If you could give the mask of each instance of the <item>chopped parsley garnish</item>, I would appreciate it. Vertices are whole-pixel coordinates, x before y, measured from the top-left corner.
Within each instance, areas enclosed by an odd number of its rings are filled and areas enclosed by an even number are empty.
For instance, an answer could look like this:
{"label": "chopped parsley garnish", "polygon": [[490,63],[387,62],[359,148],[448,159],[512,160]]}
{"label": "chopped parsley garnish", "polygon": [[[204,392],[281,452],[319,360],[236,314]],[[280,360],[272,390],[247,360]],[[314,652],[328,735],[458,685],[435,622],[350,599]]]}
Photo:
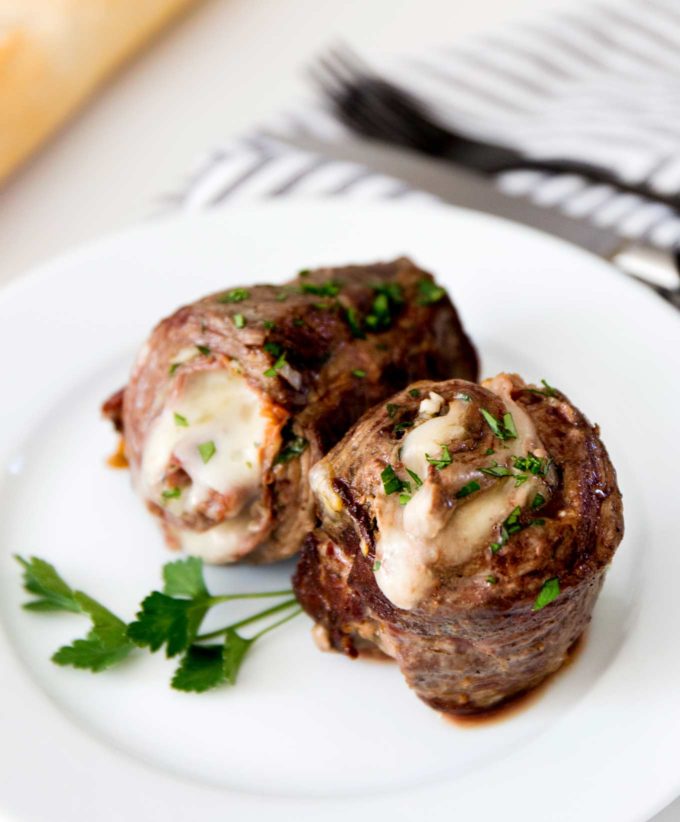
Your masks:
{"label": "chopped parsley garnish", "polygon": [[437,285],[430,280],[423,280],[418,283],[418,298],[417,303],[420,305],[428,305],[433,304],[441,300],[447,293],[443,287]]}
{"label": "chopped parsley garnish", "polygon": [[545,581],[539,592],[532,608],[533,612],[540,610],[553,601],[559,596],[560,592],[559,580],[556,576]]}
{"label": "chopped parsley garnish", "polygon": [[175,488],[166,489],[162,491],[162,497],[165,499],[172,499],[181,497],[182,489],[179,487],[173,487]]}
{"label": "chopped parsley garnish", "polygon": [[503,526],[509,535],[516,533],[522,530],[522,526],[519,521],[521,516],[521,508],[517,505],[503,522]]}
{"label": "chopped parsley garnish", "polygon": [[355,338],[364,338],[365,336],[357,310],[353,307],[345,308],[345,317],[352,334]]}
{"label": "chopped parsley garnish", "polygon": [[494,585],[498,582],[497,577],[493,575],[488,575],[486,578],[486,582],[489,584]]}
{"label": "chopped parsley garnish", "polygon": [[493,554],[496,554],[502,547],[502,543],[496,542],[494,542],[490,544],[490,549]]}
{"label": "chopped parsley garnish", "polygon": [[373,571],[376,572],[380,570],[381,565],[381,561],[379,560],[375,560],[373,567]]}
{"label": "chopped parsley garnish", "polygon": [[199,352],[203,355],[210,355],[211,351],[209,347],[207,346],[201,345],[197,345],[196,347]]}
{"label": "chopped parsley garnish", "polygon": [[311,274],[311,270],[309,269],[303,269],[298,272],[298,277],[302,278],[306,278],[307,277]]}
{"label": "chopped parsley garnish", "polygon": [[288,440],[285,445],[278,454],[274,461],[274,465],[281,464],[285,464],[298,457],[303,453],[308,446],[308,441],[302,437],[298,436],[293,436],[292,439]]}
{"label": "chopped parsley garnish", "polygon": [[325,297],[335,297],[341,292],[342,284],[336,281],[327,281],[329,282],[319,284],[311,283],[303,283],[300,288],[301,293],[310,294]]}
{"label": "chopped parsley garnish", "polygon": [[506,433],[506,439],[511,438],[517,438],[517,432],[513,418],[510,412],[506,412],[503,417],[503,423],[504,429]]}
{"label": "chopped parsley garnish", "polygon": [[305,323],[303,319],[299,318],[295,318],[293,321],[293,326],[297,327],[301,327],[305,325]]}
{"label": "chopped parsley garnish", "polygon": [[393,311],[397,310],[399,306],[403,304],[403,297],[401,286],[397,283],[388,283],[374,286],[374,290],[376,294],[372,304],[370,313],[366,317],[365,322],[367,327],[373,331],[379,331],[388,329],[391,325],[393,320]]}
{"label": "chopped parsley garnish", "polygon": [[173,376],[177,370],[181,365],[181,363],[172,363],[169,368],[169,372],[168,372],[170,376]]}
{"label": "chopped parsley garnish", "polygon": [[399,498],[399,504],[403,506],[404,505],[405,505],[410,501],[412,497],[410,493],[400,493]]}
{"label": "chopped parsley garnish", "polygon": [[189,427],[189,423],[186,417],[176,412],[174,414],[174,419],[177,426],[184,427]]}
{"label": "chopped parsley garnish", "polygon": [[275,328],[275,324],[274,322],[269,320],[265,320],[264,322],[263,320],[263,327],[267,330],[271,330]]}
{"label": "chopped parsley garnish", "polygon": [[512,476],[513,474],[512,470],[504,466],[499,465],[496,461],[492,466],[479,468],[478,470],[486,475],[498,478]]}
{"label": "chopped parsley garnish", "polygon": [[485,453],[485,455],[489,456],[495,454],[495,450],[492,448],[488,448]]}
{"label": "chopped parsley garnish", "polygon": [[279,356],[274,364],[263,372],[263,375],[267,377],[275,377],[278,372],[287,364],[286,355],[285,351]]}
{"label": "chopped parsley garnish", "polygon": [[239,303],[249,298],[250,293],[247,289],[241,288],[235,288],[219,296],[217,301],[220,303]]}
{"label": "chopped parsley garnish", "polygon": [[466,402],[471,402],[471,398],[470,395],[464,392],[458,392],[454,395],[454,399],[459,400]]}
{"label": "chopped parsley garnish", "polygon": [[239,313],[233,316],[233,322],[236,328],[241,329],[246,326],[246,320],[243,314]]}
{"label": "chopped parsley garnish", "polygon": [[199,444],[197,447],[199,453],[204,464],[207,464],[212,458],[216,452],[216,448],[215,444],[212,440]]}
{"label": "chopped parsley garnish", "polygon": [[432,457],[426,453],[425,455],[427,462],[434,466],[437,470],[441,470],[452,463],[452,458],[447,445],[441,445],[441,455],[438,457]]}
{"label": "chopped parsley garnish", "polygon": [[503,440],[512,439],[517,437],[517,433],[512,415],[509,412],[504,414],[502,422],[498,420],[487,410],[482,408],[480,412],[494,434],[498,439]]}
{"label": "chopped parsley garnish", "polygon": [[528,387],[523,389],[531,393],[547,397],[556,397],[558,394],[557,390],[552,386],[544,379],[542,379],[541,382],[544,386],[544,390],[533,388]]}
{"label": "chopped parsley garnish", "polygon": [[366,375],[366,371],[362,369],[355,369],[351,371],[352,375],[358,378],[364,378]]}
{"label": "chopped parsley garnish", "polygon": [[535,519],[529,522],[530,527],[531,526],[541,526],[545,525],[545,519]]}
{"label": "chopped parsley garnish", "polygon": [[[128,625],[86,594],[72,589],[58,574],[52,565],[34,556],[29,561],[16,557],[24,568],[24,588],[35,597],[23,607],[35,611],[68,611],[91,619],[91,628],[87,636],[59,649],[52,658],[53,662],[95,672],[101,672],[121,662],[132,652],[145,647],[152,653],[165,646],[167,657],[183,654],[171,682],[172,687],[179,690],[199,693],[222,684],[234,685],[241,665],[247,653],[257,639],[302,612],[291,590],[240,594],[212,595],[206,587],[201,559],[190,558],[168,563],[163,567],[164,591],[154,591],[144,599],[134,621]],[[230,601],[271,597],[283,601],[222,628],[198,634],[205,616],[213,606]],[[283,612],[287,614],[249,637],[240,636],[239,629]],[[204,644],[219,637],[218,643]]]}
{"label": "chopped parsley garnish", "polygon": [[282,302],[287,300],[289,295],[286,291],[281,291],[277,293],[276,298],[275,296],[276,301]]}
{"label": "chopped parsley garnish", "polygon": [[410,494],[411,488],[410,483],[399,478],[391,464],[388,464],[381,473],[381,478],[385,494],[390,495],[396,493],[406,492]]}
{"label": "chopped parsley garnish", "polygon": [[526,457],[513,456],[513,464],[516,469],[523,471],[527,471],[536,476],[545,476],[550,466],[550,460],[546,459],[540,459],[530,452]]}
{"label": "chopped parsley garnish", "polygon": [[285,351],[279,356],[274,364],[263,372],[263,375],[267,377],[275,377],[278,372],[287,364],[286,355]]}
{"label": "chopped parsley garnish", "polygon": [[531,503],[531,509],[535,510],[540,507],[545,503],[545,498],[538,492],[533,499]]}
{"label": "chopped parsley garnish", "polygon": [[420,397],[421,393],[419,389],[415,388],[409,390],[409,395],[414,398]]}
{"label": "chopped parsley garnish", "polygon": [[455,495],[457,499],[462,499],[481,489],[479,483],[473,480],[461,487],[459,491]]}
{"label": "chopped parsley garnish", "polygon": [[399,409],[398,405],[391,403],[387,403],[386,408],[387,412],[390,419],[393,419]]}
{"label": "chopped parsley garnish", "polygon": [[394,432],[397,433],[401,432],[409,428],[413,427],[414,424],[413,421],[400,421],[394,425]]}
{"label": "chopped parsley garnish", "polygon": [[406,467],[406,471],[414,482],[416,488],[422,487],[423,482],[417,473]]}
{"label": "chopped parsley garnish", "polygon": [[282,352],[281,346],[277,343],[270,341],[265,342],[263,347],[265,351],[275,357],[278,357]]}

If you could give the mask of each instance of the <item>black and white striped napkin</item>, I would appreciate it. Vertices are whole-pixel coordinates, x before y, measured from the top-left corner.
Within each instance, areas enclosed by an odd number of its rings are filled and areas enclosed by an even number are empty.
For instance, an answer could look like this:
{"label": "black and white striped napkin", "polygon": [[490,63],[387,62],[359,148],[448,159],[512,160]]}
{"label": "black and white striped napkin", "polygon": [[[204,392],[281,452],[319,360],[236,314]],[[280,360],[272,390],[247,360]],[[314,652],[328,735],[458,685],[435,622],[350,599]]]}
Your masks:
{"label": "black and white striped napkin", "polygon": [[[512,146],[531,157],[573,159],[604,166],[632,185],[644,181],[661,196],[680,192],[680,0],[621,0],[535,18],[451,47],[403,58],[378,67],[384,75],[427,102],[440,117],[476,136]],[[199,164],[179,193],[165,199],[164,207],[197,210],[218,207],[235,198],[335,195],[361,199],[435,199],[364,167],[298,151],[257,131],[209,153]],[[669,206],[601,184],[592,184],[577,175],[516,171],[500,174],[496,180],[501,191],[562,212],[629,237],[667,248],[680,242],[680,215]],[[280,115],[268,128],[294,139],[296,135],[341,142],[348,134],[316,101]]]}

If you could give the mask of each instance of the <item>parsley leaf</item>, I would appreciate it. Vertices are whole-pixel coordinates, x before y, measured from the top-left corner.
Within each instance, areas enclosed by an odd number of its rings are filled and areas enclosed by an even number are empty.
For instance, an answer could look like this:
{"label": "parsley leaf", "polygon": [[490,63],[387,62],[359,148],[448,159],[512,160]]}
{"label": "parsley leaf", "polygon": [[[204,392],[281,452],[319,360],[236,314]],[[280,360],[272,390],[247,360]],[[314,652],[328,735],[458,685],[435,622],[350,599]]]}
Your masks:
{"label": "parsley leaf", "polygon": [[329,282],[319,284],[309,283],[303,283],[300,288],[300,292],[304,294],[310,294],[318,296],[322,296],[335,297],[341,291],[342,285],[340,282],[334,281],[327,281]]}
{"label": "parsley leaf", "polygon": [[389,419],[393,419],[399,409],[398,405],[391,403],[387,403],[386,408]]}
{"label": "parsley leaf", "polygon": [[556,576],[545,581],[539,592],[532,608],[534,612],[540,610],[553,601],[560,595],[560,589],[559,580]]}
{"label": "parsley leaf", "polygon": [[38,598],[22,605],[26,610],[41,611],[69,611],[73,613],[81,613],[81,607],[76,598],[75,593],[65,581],[59,575],[53,565],[37,557],[31,557],[27,560],[17,555],[16,560],[24,567],[23,582],[25,590]]}
{"label": "parsley leaf", "polygon": [[397,283],[387,283],[374,286],[375,295],[370,312],[367,316],[365,321],[368,328],[375,332],[388,329],[391,325],[393,321],[393,312],[397,310],[403,303],[403,297],[401,286]]}
{"label": "parsley leaf", "polygon": [[441,445],[441,454],[439,458],[433,457],[426,453],[425,455],[427,462],[434,466],[437,470],[441,470],[452,463],[452,458],[447,445]]}
{"label": "parsley leaf", "polygon": [[366,337],[362,327],[360,318],[357,310],[353,307],[349,307],[345,309],[345,317],[353,337],[361,339]]}
{"label": "parsley leaf", "polygon": [[545,498],[538,492],[533,499],[530,507],[534,510],[542,506],[545,502]]}
{"label": "parsley leaf", "polygon": [[166,563],[163,568],[164,593],[170,596],[184,596],[192,599],[209,596],[203,574],[203,564],[201,560],[195,557],[188,558]]}
{"label": "parsley leaf", "polygon": [[278,356],[278,357],[275,363],[270,367],[263,372],[263,375],[267,377],[275,377],[278,372],[287,364],[286,355],[285,351]]}
{"label": "parsley leaf", "polygon": [[199,444],[197,448],[204,464],[207,464],[212,458],[216,452],[216,448],[215,444],[212,440]]}
{"label": "parsley leaf", "polygon": [[414,388],[408,391],[409,395],[414,398],[416,398],[420,397],[421,393],[420,389]]}
{"label": "parsley leaf", "polygon": [[416,488],[422,487],[423,482],[417,473],[408,468],[405,469],[414,482]]}
{"label": "parsley leaf", "polygon": [[196,347],[199,352],[204,355],[210,355],[211,351],[211,349],[207,346],[201,345],[197,345]]}
{"label": "parsley leaf", "polygon": [[244,314],[238,313],[232,318],[234,324],[237,329],[243,329],[246,325],[246,320]]}
{"label": "parsley leaf", "polygon": [[492,466],[482,467],[478,469],[483,474],[497,478],[512,476],[513,474],[512,470],[504,466],[499,465],[495,460]]}
{"label": "parsley leaf", "polygon": [[462,499],[481,489],[479,483],[473,480],[461,487],[459,491],[455,495],[457,499]]}
{"label": "parsley leaf", "polygon": [[509,412],[504,414],[502,423],[498,420],[487,410],[482,408],[480,412],[495,436],[501,440],[513,439],[517,437],[517,433],[513,418]]}
{"label": "parsley leaf", "polygon": [[127,636],[125,623],[100,604],[82,592],[76,591],[75,596],[82,613],[87,614],[92,619],[92,628],[85,639],[77,639],[70,645],[62,647],[53,655],[52,660],[58,665],[67,665],[96,672],[100,672],[120,662],[131,652],[134,647]]}
{"label": "parsley leaf", "polygon": [[423,280],[418,283],[418,297],[417,304],[423,306],[433,304],[441,300],[446,294],[445,289],[437,285],[430,280]]}
{"label": "parsley leaf", "polygon": [[171,681],[171,685],[174,689],[187,692],[201,693],[211,689],[223,683],[226,677],[225,672],[223,645],[210,644],[212,645],[191,645],[184,655]]}
{"label": "parsley leaf", "polygon": [[236,684],[237,676],[246,654],[257,637],[246,639],[239,635],[235,629],[229,628],[226,633],[223,652],[224,658],[224,672],[226,680],[232,685]]}
{"label": "parsley leaf", "polygon": [[188,427],[189,423],[186,417],[176,412],[174,414],[174,420],[176,424],[181,427]]}
{"label": "parsley leaf", "polygon": [[182,491],[181,487],[175,487],[171,488],[162,490],[162,495],[163,499],[171,499],[180,498]]}
{"label": "parsley leaf", "polygon": [[225,304],[232,303],[239,303],[249,298],[250,293],[247,289],[241,288],[235,288],[223,294],[217,298],[217,302]]}
{"label": "parsley leaf", "polygon": [[274,461],[274,465],[281,464],[285,464],[298,457],[303,453],[308,446],[308,441],[302,437],[298,436],[293,436],[279,452]]}
{"label": "parsley leaf", "polygon": [[167,657],[172,657],[184,650],[192,643],[209,606],[205,598],[191,599],[176,599],[171,596],[155,591],[144,599],[136,620],[128,626],[128,637],[139,647],[148,647],[153,653],[165,645]]}
{"label": "parsley leaf", "polygon": [[410,483],[402,480],[398,477],[391,464],[388,464],[381,473],[381,478],[385,494],[389,495],[406,491],[407,492],[411,492]]}
{"label": "parsley leaf", "polygon": [[366,371],[362,369],[355,369],[351,371],[352,375],[360,379],[365,377],[366,375]]}

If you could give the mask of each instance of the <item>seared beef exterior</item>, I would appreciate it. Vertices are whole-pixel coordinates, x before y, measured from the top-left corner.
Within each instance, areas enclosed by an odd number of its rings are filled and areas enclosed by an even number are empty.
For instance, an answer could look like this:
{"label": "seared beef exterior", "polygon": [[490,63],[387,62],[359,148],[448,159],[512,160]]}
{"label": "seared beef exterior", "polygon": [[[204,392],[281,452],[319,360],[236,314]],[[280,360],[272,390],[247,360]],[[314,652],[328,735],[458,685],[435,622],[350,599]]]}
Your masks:
{"label": "seared beef exterior", "polygon": [[[283,286],[259,285],[222,291],[184,307],[158,325],[141,352],[127,387],[104,404],[104,412],[123,435],[134,482],[152,512],[161,520],[169,543],[214,562],[270,562],[294,555],[313,523],[313,501],[307,482],[309,470],[363,412],[415,378],[444,379],[455,375],[476,380],[477,356],[444,289],[406,258],[387,263],[305,271]],[[233,461],[219,476],[220,443],[225,442],[245,467],[242,480],[236,480],[238,465]],[[258,432],[241,456],[234,449],[250,430]],[[200,410],[200,403],[216,405],[215,385],[225,396],[222,407]],[[186,458],[187,440],[194,432],[197,438]],[[230,411],[230,397],[236,397],[239,405]]]}
{"label": "seared beef exterior", "polygon": [[[622,502],[614,470],[598,432],[564,395],[549,387],[526,386],[517,375],[502,375],[477,386],[456,379],[441,383],[418,382],[366,414],[312,472],[321,526],[307,537],[294,580],[295,593],[316,624],[314,631],[318,644],[353,656],[374,648],[394,658],[417,695],[433,708],[450,713],[481,712],[539,684],[546,676],[558,669],[589,621],[608,566],[623,534]],[[428,457],[414,463],[423,447]]]}

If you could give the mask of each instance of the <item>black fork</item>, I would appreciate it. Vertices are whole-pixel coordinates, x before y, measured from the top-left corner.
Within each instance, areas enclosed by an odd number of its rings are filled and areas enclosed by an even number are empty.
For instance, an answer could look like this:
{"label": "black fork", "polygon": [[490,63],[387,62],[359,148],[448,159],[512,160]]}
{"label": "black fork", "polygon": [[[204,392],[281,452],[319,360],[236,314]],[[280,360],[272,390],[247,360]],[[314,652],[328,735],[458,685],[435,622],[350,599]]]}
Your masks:
{"label": "black fork", "polygon": [[659,194],[644,183],[630,184],[604,167],[563,159],[532,159],[513,149],[472,137],[439,122],[427,104],[394,83],[383,78],[346,47],[330,49],[312,70],[312,75],[335,116],[350,130],[363,137],[403,147],[432,156],[447,159],[488,176],[511,170],[532,170],[554,174],[567,173],[582,176],[591,182],[610,185],[622,192],[632,193],[667,205],[675,210],[680,210],[680,196]]}

